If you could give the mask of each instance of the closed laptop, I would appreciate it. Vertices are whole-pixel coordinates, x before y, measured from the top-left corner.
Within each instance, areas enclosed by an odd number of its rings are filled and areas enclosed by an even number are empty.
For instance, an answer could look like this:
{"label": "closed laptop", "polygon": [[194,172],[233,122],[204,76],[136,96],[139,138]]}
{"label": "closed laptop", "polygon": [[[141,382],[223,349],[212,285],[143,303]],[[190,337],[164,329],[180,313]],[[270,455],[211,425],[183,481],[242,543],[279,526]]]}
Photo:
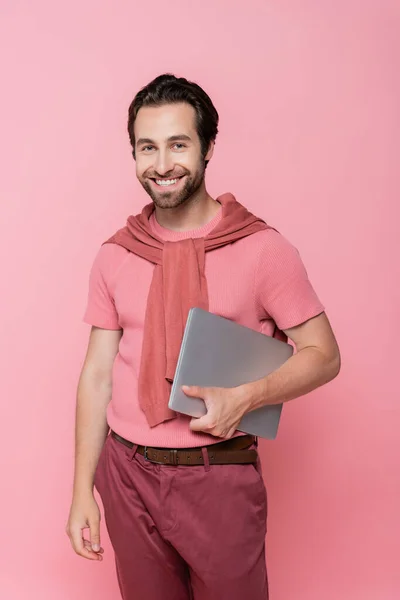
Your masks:
{"label": "closed laptop", "polygon": [[[203,400],[186,396],[181,389],[181,385],[194,385],[204,387],[235,387],[264,377],[280,367],[293,353],[293,347],[286,343],[199,308],[193,308],[189,311],[168,406],[177,412],[194,417],[206,415],[206,408]],[[270,439],[276,437],[282,409],[282,403],[259,408],[244,415],[238,427],[239,431]]]}

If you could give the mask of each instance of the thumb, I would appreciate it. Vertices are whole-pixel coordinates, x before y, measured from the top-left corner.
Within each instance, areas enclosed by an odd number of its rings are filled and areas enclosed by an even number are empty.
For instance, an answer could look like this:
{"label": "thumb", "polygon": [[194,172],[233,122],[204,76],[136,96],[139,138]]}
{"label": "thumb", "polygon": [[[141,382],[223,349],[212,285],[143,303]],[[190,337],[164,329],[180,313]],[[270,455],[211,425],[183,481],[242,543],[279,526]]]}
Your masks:
{"label": "thumb", "polygon": [[100,524],[99,520],[94,520],[89,523],[90,530],[90,534],[91,546],[93,551],[98,552],[100,549]]}
{"label": "thumb", "polygon": [[203,416],[198,418],[192,418],[189,424],[190,429],[193,431],[204,431],[208,429],[209,427],[209,418],[207,414]]}
{"label": "thumb", "polygon": [[190,386],[184,385],[182,386],[182,390],[187,396],[194,397],[204,399],[205,391],[205,389],[199,386]]}

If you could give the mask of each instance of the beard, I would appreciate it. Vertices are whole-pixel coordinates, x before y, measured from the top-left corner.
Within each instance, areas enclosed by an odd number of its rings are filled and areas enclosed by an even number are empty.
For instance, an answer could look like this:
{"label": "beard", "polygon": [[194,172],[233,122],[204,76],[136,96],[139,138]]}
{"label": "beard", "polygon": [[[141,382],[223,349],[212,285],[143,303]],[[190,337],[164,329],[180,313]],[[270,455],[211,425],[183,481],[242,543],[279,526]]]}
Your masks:
{"label": "beard", "polygon": [[[204,180],[205,172],[205,167],[202,163],[198,170],[193,173],[187,170],[170,177],[170,179],[185,176],[185,180],[183,186],[176,190],[172,190],[164,189],[160,187],[160,191],[157,190],[154,183],[150,183],[149,180],[149,175],[139,180],[142,186],[151,198],[157,207],[165,209],[178,207],[190,199],[197,191],[201,186]],[[155,179],[156,175],[150,177],[150,178]]]}

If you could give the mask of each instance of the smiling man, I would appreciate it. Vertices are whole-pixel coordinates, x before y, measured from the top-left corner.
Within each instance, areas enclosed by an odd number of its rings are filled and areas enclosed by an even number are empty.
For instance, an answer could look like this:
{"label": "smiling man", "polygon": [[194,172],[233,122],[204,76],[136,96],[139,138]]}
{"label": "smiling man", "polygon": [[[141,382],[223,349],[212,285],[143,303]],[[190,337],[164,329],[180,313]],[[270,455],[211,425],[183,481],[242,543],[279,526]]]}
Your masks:
{"label": "smiling man", "polygon": [[[214,199],[206,190],[205,173],[218,134],[218,114],[206,92],[193,82],[167,74],[156,78],[138,93],[129,108],[128,131],[136,165],[136,176],[151,199],[138,216],[129,216],[125,225],[101,245],[92,266],[84,321],[92,326],[77,393],[75,471],[73,497],[66,530],[77,555],[102,562],[104,551],[100,544],[100,510],[93,494],[95,485],[103,502],[106,524],[114,552],[119,586],[123,600],[238,600],[244,597],[260,600],[269,598],[265,553],[267,499],[257,451],[257,440],[236,430],[244,413],[269,404],[287,402],[332,380],[340,370],[339,350],[328,319],[295,247],[272,227],[252,213],[229,192]],[[234,388],[184,388],[187,395],[203,398],[208,414],[196,420],[169,410],[168,400],[189,306],[199,306],[268,335],[292,339],[297,351],[280,369],[261,380]],[[85,528],[90,529],[90,539],[83,537]]]}
{"label": "smiling man", "polygon": [[[186,134],[171,135],[164,140],[174,151],[182,156],[181,164],[175,166],[167,178],[159,175],[155,169],[159,171],[165,170],[153,159],[156,148],[156,142],[149,138],[139,138],[137,144],[137,177],[158,208],[176,208],[185,202],[197,192],[203,182],[205,168],[204,163],[198,160],[198,149],[194,143],[196,132],[192,131],[192,138]],[[169,110],[162,111],[152,108],[143,108],[141,113],[139,122],[144,129],[151,130],[157,127],[158,131],[172,129],[176,123],[180,112],[182,118],[193,126],[194,122],[193,108],[188,105],[181,105],[170,105]],[[157,161],[166,159],[159,152]]]}

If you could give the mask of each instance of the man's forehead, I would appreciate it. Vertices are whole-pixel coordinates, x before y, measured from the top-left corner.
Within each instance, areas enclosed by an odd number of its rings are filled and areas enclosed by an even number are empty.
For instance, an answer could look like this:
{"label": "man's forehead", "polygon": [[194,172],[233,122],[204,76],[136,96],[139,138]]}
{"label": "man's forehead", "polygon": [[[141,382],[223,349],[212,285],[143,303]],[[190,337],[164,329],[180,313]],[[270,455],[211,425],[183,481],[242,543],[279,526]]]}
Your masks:
{"label": "man's forehead", "polygon": [[143,137],[148,138],[156,135],[160,136],[164,139],[168,139],[170,136],[185,135],[191,138],[196,130],[195,127],[195,112],[194,108],[186,103],[181,103],[177,104],[171,104],[154,107],[143,107],[139,110],[135,121],[134,128],[136,137]]}

